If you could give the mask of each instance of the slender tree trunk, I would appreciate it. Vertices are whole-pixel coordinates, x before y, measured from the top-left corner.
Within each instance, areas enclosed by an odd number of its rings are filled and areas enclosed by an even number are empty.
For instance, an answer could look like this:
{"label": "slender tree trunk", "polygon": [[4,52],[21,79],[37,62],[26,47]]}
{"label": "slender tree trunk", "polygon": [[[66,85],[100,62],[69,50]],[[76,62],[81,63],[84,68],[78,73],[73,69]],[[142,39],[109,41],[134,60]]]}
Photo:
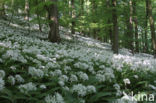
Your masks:
{"label": "slender tree trunk", "polygon": [[29,20],[29,1],[27,0],[25,0],[25,8],[24,13],[25,11],[25,17],[24,18],[25,20]]}
{"label": "slender tree trunk", "polygon": [[14,0],[11,0],[11,13],[12,13],[8,24],[9,26],[12,21],[14,14]]}
{"label": "slender tree trunk", "polygon": [[75,12],[75,7],[74,3],[75,5],[75,0],[71,0],[72,12],[72,20],[71,33],[74,34],[75,34],[75,23],[76,25],[75,20],[76,17]]}
{"label": "slender tree trunk", "polygon": [[154,52],[154,56],[156,59],[156,36],[154,24],[154,20],[152,14],[152,7],[151,0],[146,0],[147,7],[148,11],[148,15],[150,26],[151,33],[152,41],[153,48]]}
{"label": "slender tree trunk", "polygon": [[136,0],[134,0],[133,5],[133,11],[134,17],[135,31],[135,49],[136,47],[135,51],[138,52],[139,52],[139,45],[138,32],[138,23],[136,9]]}
{"label": "slender tree trunk", "polygon": [[[39,10],[37,8],[36,12],[37,18],[39,29],[40,32],[42,32],[42,27],[41,22],[40,18],[41,20]],[[38,0],[36,0],[36,4],[38,5],[38,3],[39,5]]]}
{"label": "slender tree trunk", "polygon": [[41,19],[39,14],[37,12],[37,17],[39,29],[40,32],[42,32],[42,27],[40,19]]}
{"label": "slender tree trunk", "polygon": [[146,15],[145,22],[145,26],[144,30],[145,28],[144,39],[143,37],[144,42],[143,40],[144,48],[143,47],[144,50],[143,51],[147,53],[149,48],[148,47],[148,43],[147,39],[148,41],[147,35],[148,21],[148,3],[146,3]]}
{"label": "slender tree trunk", "polygon": [[50,23],[49,24],[50,28],[49,35],[48,37],[51,42],[59,42],[60,40],[59,30],[59,26],[58,13],[57,0],[50,0],[54,3],[50,5],[48,12]]}
{"label": "slender tree trunk", "polygon": [[[96,15],[96,11],[97,7],[96,0],[92,0],[91,4],[92,2],[92,11],[94,15]],[[92,31],[92,35],[95,40],[97,37],[97,32],[96,28],[93,28]],[[96,23],[96,20],[94,16],[93,21],[93,23]]]}
{"label": "slender tree trunk", "polygon": [[[111,39],[113,38],[112,35],[112,27],[111,23],[112,25],[112,20],[111,22],[112,18],[108,18],[108,21],[107,22],[110,26],[108,26],[108,33],[110,41],[111,45],[113,40]],[[105,1],[107,2],[107,9],[110,9],[110,0]]]}
{"label": "slender tree trunk", "polygon": [[133,13],[132,0],[129,0],[129,15],[127,21],[127,33],[128,40],[127,43],[128,41],[127,46],[131,51],[132,49],[132,54],[134,49],[133,44]]}
{"label": "slender tree trunk", "polygon": [[116,8],[117,4],[117,0],[112,0],[112,5],[113,7],[112,14],[113,28],[113,45],[112,45],[114,53],[117,54],[118,54],[118,26],[117,13]]}
{"label": "slender tree trunk", "polygon": [[5,16],[5,10],[4,1],[3,1],[1,2],[0,3],[0,17],[4,18]]}

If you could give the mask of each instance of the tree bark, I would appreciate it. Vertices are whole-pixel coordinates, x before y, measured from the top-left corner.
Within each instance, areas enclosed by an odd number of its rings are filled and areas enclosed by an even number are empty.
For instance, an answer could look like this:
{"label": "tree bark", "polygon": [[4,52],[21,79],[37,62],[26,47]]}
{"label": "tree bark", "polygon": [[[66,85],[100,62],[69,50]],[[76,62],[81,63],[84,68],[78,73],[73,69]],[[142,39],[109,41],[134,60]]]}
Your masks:
{"label": "tree bark", "polygon": [[71,0],[72,12],[72,20],[71,33],[74,34],[75,34],[75,23],[76,25],[75,20],[76,17],[75,12],[75,4],[74,6],[75,1],[73,0]]}
{"label": "tree bark", "polygon": [[[107,27],[109,28],[107,29],[108,31],[109,38],[110,40],[111,45],[113,40],[111,39],[113,38],[112,35],[112,24],[111,26],[112,22],[112,18],[108,18],[108,22],[107,20],[108,25],[111,25]],[[107,2],[107,9],[110,9],[110,1],[109,0],[105,1]]]}
{"label": "tree bark", "polygon": [[50,0],[53,2],[50,6],[48,12],[49,19],[50,21],[49,25],[50,27],[49,36],[48,37],[51,42],[60,42],[59,27],[58,15],[57,0]]}
{"label": "tree bark", "polygon": [[154,52],[154,56],[156,59],[156,37],[154,24],[154,20],[152,14],[152,7],[151,0],[146,0],[146,4],[148,12],[148,16],[149,20],[151,33],[152,41],[153,48]]}
{"label": "tree bark", "polygon": [[127,22],[127,48],[133,51],[132,52],[132,54],[134,50],[133,43],[133,13],[132,0],[129,0],[129,12]]}
{"label": "tree bark", "polygon": [[136,9],[136,0],[134,0],[133,5],[133,11],[134,17],[135,31],[135,49],[136,47],[135,51],[138,52],[139,52],[139,45],[138,32],[138,23]]}
{"label": "tree bark", "polygon": [[[92,0],[91,2],[92,6],[92,11],[94,15],[96,15],[96,11],[97,7],[96,0]],[[92,28],[92,35],[94,39],[97,39],[97,28]],[[92,20],[93,18],[93,23],[96,23],[96,20],[94,16],[93,16]]]}
{"label": "tree bark", "polygon": [[25,20],[29,20],[29,1],[27,0],[25,0],[25,8],[24,13],[25,11],[25,17],[24,18]]}
{"label": "tree bark", "polygon": [[4,18],[5,16],[5,10],[4,1],[3,1],[1,2],[0,3],[0,17]]}
{"label": "tree bark", "polygon": [[[147,53],[149,48],[148,48],[148,41],[147,41],[148,39],[147,39],[147,28],[148,28],[148,3],[146,2],[146,18],[145,18],[145,33],[144,33],[144,41],[143,42],[144,42],[144,52],[146,52]],[[144,42],[145,41],[145,42]]]}
{"label": "tree bark", "polygon": [[113,45],[113,50],[115,54],[118,54],[118,26],[117,13],[116,8],[117,4],[117,0],[112,0],[112,5],[113,7],[112,14],[113,28],[113,43],[112,47]]}

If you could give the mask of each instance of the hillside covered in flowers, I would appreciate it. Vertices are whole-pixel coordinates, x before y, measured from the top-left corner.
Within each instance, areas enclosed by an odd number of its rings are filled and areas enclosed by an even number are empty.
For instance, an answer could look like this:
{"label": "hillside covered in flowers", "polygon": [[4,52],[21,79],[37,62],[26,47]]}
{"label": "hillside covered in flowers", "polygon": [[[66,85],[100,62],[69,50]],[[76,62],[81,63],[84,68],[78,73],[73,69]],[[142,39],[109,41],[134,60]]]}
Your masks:
{"label": "hillside covered in flowers", "polygon": [[[70,34],[69,30],[63,27],[60,27],[60,34],[62,41],[59,43],[52,43],[45,39],[48,35],[46,25],[43,32],[38,32],[38,27],[32,23],[29,31],[26,25],[22,25],[16,22],[12,23],[8,26],[8,21],[4,20],[0,20],[0,103],[134,103],[138,102],[146,103],[140,100],[139,102],[138,96],[146,94],[151,94],[156,95],[156,59],[154,59],[152,55],[142,53],[138,53],[133,55],[128,49],[123,48],[119,50],[119,54],[113,54],[110,44],[101,42],[90,38],[81,36],[78,32],[73,36],[66,34]],[[154,100],[152,97],[146,102]],[[18,21],[23,22],[18,18],[14,18]],[[135,96],[130,95],[133,92]],[[148,97],[151,95],[147,95]]]}

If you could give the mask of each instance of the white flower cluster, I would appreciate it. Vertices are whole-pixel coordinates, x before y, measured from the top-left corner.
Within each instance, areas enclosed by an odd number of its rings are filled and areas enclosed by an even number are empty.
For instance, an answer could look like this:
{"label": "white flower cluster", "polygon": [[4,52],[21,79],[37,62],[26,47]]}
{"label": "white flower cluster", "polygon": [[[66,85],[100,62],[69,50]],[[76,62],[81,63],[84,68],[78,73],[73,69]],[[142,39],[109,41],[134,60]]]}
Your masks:
{"label": "white flower cluster", "polygon": [[4,60],[5,59],[10,58],[13,60],[20,61],[23,63],[27,63],[27,60],[22,56],[20,51],[18,50],[9,50],[6,52],[7,53],[3,55]]}
{"label": "white flower cluster", "polygon": [[122,94],[121,90],[120,89],[120,85],[118,84],[114,84],[113,87],[117,90],[116,95],[117,96],[121,96]]}
{"label": "white flower cluster", "polygon": [[127,78],[125,79],[123,79],[123,80],[125,84],[126,86],[126,84],[130,84],[131,83],[129,79]]}
{"label": "white flower cluster", "polygon": [[1,70],[0,71],[0,78],[4,78],[5,76],[5,71]]}
{"label": "white flower cluster", "polygon": [[48,95],[45,97],[45,102],[48,103],[65,103],[63,98],[61,94],[57,93],[55,93],[54,96]]}
{"label": "white flower cluster", "polygon": [[105,82],[106,80],[106,79],[105,75],[101,74],[96,74],[96,79],[100,82]]}
{"label": "white flower cluster", "polygon": [[73,94],[75,92],[80,96],[82,97],[87,95],[88,94],[95,93],[96,92],[96,88],[95,87],[91,85],[87,86],[85,86],[81,84],[76,84],[78,85],[73,85],[72,90]]}
{"label": "white flower cluster", "polygon": [[31,76],[38,77],[42,78],[44,76],[44,72],[40,69],[36,69],[35,67],[29,67],[28,72]]}
{"label": "white flower cluster", "polygon": [[41,89],[46,89],[47,87],[43,84],[41,85],[40,86]]}
{"label": "white flower cluster", "polygon": [[79,80],[78,79],[76,75],[72,74],[71,73],[70,80],[71,82],[75,82]]}
{"label": "white flower cluster", "polygon": [[30,91],[36,91],[37,89],[36,85],[34,83],[30,82],[22,85],[18,85],[20,86],[18,87],[20,91],[20,92],[24,93],[28,93]]}
{"label": "white flower cluster", "polygon": [[22,75],[17,75],[19,74],[15,75],[15,80],[16,78],[17,82],[22,83],[25,81],[21,76]]}
{"label": "white flower cluster", "polygon": [[8,78],[8,80],[11,85],[15,85],[16,80],[15,79],[11,74]]}
{"label": "white flower cluster", "polygon": [[74,67],[77,68],[81,69],[84,70],[82,69],[86,70],[90,67],[85,63],[79,62],[78,62],[74,64]]}
{"label": "white flower cluster", "polygon": [[89,80],[89,78],[87,74],[83,72],[78,72],[77,75],[78,75],[80,79],[84,81]]}

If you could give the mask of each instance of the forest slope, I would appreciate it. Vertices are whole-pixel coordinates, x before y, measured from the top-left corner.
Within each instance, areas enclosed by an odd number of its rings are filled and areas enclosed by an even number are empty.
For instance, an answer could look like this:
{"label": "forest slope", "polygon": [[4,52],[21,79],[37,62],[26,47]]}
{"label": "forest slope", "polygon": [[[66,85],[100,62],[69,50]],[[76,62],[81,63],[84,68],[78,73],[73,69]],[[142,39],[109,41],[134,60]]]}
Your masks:
{"label": "forest slope", "polygon": [[31,29],[29,32],[28,28],[17,23],[11,23],[8,27],[8,21],[0,20],[0,86],[0,99],[1,103],[15,103],[13,102],[22,103],[55,103],[51,101],[57,101],[57,103],[102,103],[113,102],[115,101],[121,103],[121,102],[125,103],[124,100],[125,96],[133,91],[137,94],[138,93],[151,93],[155,94],[156,90],[156,60],[150,55],[141,53],[133,55],[126,49],[120,49],[119,54],[117,55],[112,53],[110,44],[100,42],[96,40],[78,35],[72,36],[65,34],[70,34],[70,30],[60,27],[60,33],[62,40],[60,44],[48,42],[47,38],[46,27],[42,33],[37,30],[35,25],[31,24]]}

